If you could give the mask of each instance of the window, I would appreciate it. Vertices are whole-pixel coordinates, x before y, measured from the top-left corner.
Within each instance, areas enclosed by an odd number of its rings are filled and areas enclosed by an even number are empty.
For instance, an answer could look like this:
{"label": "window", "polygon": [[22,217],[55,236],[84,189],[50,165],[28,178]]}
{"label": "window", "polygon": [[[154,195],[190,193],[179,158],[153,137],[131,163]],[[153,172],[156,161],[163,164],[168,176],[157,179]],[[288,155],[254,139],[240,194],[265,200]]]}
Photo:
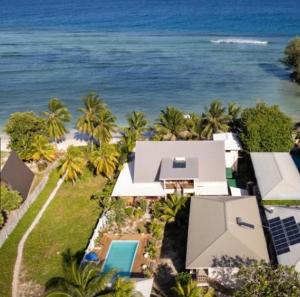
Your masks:
{"label": "window", "polygon": [[173,168],[186,168],[186,159],[182,157],[177,157],[173,159]]}

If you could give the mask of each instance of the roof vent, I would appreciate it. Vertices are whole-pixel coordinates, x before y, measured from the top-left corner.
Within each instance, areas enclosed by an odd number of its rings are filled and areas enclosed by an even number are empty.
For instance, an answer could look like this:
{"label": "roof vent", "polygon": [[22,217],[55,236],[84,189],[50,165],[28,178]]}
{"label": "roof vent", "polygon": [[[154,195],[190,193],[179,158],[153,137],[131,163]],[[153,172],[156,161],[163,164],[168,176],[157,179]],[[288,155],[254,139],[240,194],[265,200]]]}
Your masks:
{"label": "roof vent", "polygon": [[186,159],[183,157],[175,157],[173,160],[173,168],[186,168]]}
{"label": "roof vent", "polygon": [[250,229],[254,229],[256,227],[252,224],[251,224],[244,222],[243,221],[241,217],[237,217],[236,219],[236,223],[240,226],[244,228]]}

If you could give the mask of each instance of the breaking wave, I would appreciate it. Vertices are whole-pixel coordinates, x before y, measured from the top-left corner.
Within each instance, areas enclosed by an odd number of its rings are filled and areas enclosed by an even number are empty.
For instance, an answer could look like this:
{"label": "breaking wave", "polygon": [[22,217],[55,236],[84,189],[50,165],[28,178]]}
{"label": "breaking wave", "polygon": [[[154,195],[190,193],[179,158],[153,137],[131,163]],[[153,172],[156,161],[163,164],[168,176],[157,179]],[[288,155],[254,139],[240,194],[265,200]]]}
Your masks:
{"label": "breaking wave", "polygon": [[232,44],[244,44],[261,45],[267,45],[268,43],[268,41],[260,40],[251,39],[233,38],[226,38],[224,39],[220,39],[210,40],[210,42],[219,44],[223,43]]}

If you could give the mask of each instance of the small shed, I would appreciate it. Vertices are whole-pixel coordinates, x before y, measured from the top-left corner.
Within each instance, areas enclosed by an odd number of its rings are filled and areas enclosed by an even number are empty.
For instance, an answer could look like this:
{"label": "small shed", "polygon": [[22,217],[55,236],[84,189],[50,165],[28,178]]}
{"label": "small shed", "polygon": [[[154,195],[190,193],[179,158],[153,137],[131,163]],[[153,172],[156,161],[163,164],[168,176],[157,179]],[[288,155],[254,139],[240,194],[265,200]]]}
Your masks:
{"label": "small shed", "polygon": [[18,156],[13,150],[8,159],[4,165],[2,170],[0,173],[0,181],[5,184],[11,189],[19,192],[23,199],[26,199],[30,190],[34,178],[34,174]]}

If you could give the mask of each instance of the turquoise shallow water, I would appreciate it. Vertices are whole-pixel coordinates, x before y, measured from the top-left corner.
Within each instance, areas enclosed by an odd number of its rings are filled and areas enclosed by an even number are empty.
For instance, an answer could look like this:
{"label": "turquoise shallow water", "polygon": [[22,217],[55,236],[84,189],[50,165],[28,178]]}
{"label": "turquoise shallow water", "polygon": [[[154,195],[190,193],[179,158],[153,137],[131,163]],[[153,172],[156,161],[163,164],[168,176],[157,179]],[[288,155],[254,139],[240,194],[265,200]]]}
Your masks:
{"label": "turquoise shallow water", "polygon": [[113,240],[108,251],[103,267],[102,272],[106,272],[112,269],[116,269],[119,275],[129,277],[131,270],[135,257],[136,251],[138,247],[138,241],[128,240]]}
{"label": "turquoise shallow water", "polygon": [[[85,1],[31,0],[1,1],[0,23],[0,128],[11,112],[22,110],[32,110],[39,112],[46,109],[48,99],[55,96],[65,100],[76,118],[77,110],[81,103],[81,97],[89,91],[99,92],[117,116],[120,124],[124,123],[126,114],[135,109],[144,111],[153,120],[161,109],[171,104],[179,107],[186,111],[200,112],[214,97],[226,102],[234,100],[245,106],[253,105],[258,101],[263,100],[270,104],[279,104],[281,108],[295,118],[299,118],[300,110],[300,87],[289,81],[288,72],[279,62],[285,45],[289,39],[300,33],[300,6],[297,0],[253,1],[236,0],[160,1],[130,0],[126,1],[90,0]],[[219,43],[214,41],[234,39],[234,43]],[[268,44],[253,42],[248,40],[264,41]]]}

